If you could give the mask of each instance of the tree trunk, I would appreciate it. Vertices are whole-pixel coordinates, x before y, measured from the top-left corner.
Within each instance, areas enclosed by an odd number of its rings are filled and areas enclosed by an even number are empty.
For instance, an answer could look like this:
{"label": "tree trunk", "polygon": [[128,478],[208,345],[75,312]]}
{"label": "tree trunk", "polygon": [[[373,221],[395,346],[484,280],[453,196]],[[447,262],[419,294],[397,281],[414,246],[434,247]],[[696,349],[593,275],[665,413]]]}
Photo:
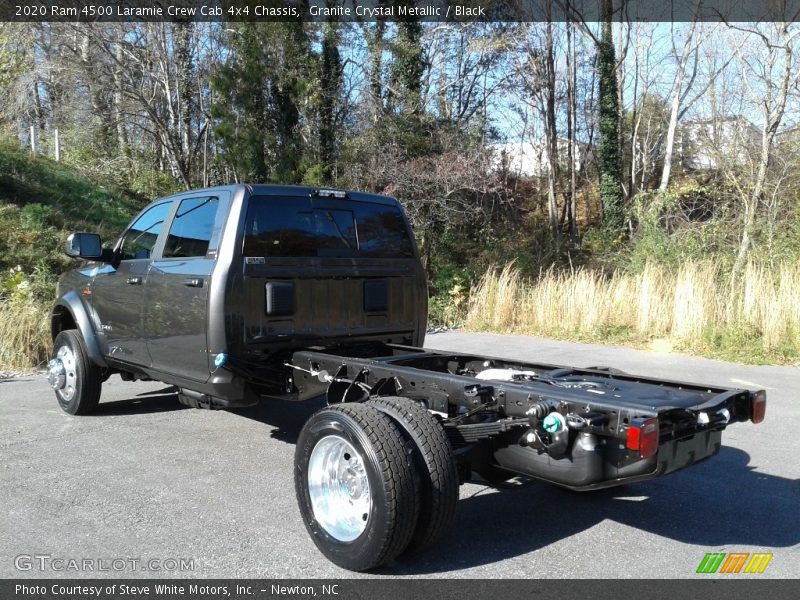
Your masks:
{"label": "tree trunk", "polygon": [[603,18],[602,35],[598,50],[599,90],[599,127],[600,133],[599,148],[600,190],[605,222],[608,228],[622,230],[624,223],[624,214],[622,204],[621,166],[619,144],[619,106],[617,88],[616,60],[612,32],[612,24],[613,8],[611,0],[603,0]]}
{"label": "tree trunk", "polygon": [[370,57],[370,87],[372,106],[373,109],[372,114],[373,122],[378,123],[384,110],[383,101],[382,64],[382,55],[384,47],[384,39],[386,24],[382,21],[376,21],[372,34],[367,36],[367,45]]}
{"label": "tree trunk", "polygon": [[123,67],[124,62],[123,49],[123,23],[116,26],[116,37],[114,50],[116,59],[113,70],[113,82],[114,88],[112,97],[117,146],[119,154],[127,158],[130,158],[130,152],[123,114],[122,106],[123,100],[121,74],[120,72]]}
{"label": "tree trunk", "polygon": [[330,184],[332,176],[336,150],[335,142],[336,136],[334,117],[335,106],[338,102],[342,75],[341,61],[337,45],[336,25],[328,22],[325,26],[321,53],[322,93],[320,111],[320,128],[319,132],[320,158],[325,182]]}
{"label": "tree trunk", "polygon": [[569,18],[570,12],[570,2],[567,0],[566,7],[567,18],[566,25],[567,51],[567,119],[568,161],[570,178],[567,202],[569,207],[568,216],[568,223],[570,240],[574,245],[578,241],[577,218],[577,177],[575,164],[576,114],[576,81],[577,77],[575,48],[572,36],[572,26]]}
{"label": "tree trunk", "polygon": [[[772,150],[774,139],[783,119],[788,95],[792,80],[796,83],[798,76],[793,73],[793,51],[791,38],[788,34],[787,23],[783,23],[779,26],[783,44],[783,71],[779,83],[778,96],[773,107],[771,106],[772,92],[768,91],[764,99],[764,122],[761,139],[761,145],[758,168],[752,190],[745,202],[745,211],[742,235],[733,269],[734,277],[738,275],[744,267],[751,246],[757,208],[764,192],[768,171],[772,157]],[[772,54],[774,47],[769,47],[770,57],[770,72],[775,59]]]}
{"label": "tree trunk", "polygon": [[659,190],[663,192],[667,189],[670,179],[674,148],[675,137],[683,92],[683,84],[686,68],[686,63],[692,51],[691,44],[695,26],[694,22],[687,35],[682,54],[679,60],[678,66],[673,84],[669,124],[666,136],[666,140],[664,162]]}
{"label": "tree trunk", "polygon": [[173,25],[173,32],[176,80],[177,135],[179,140],[180,153],[179,160],[181,164],[182,177],[186,180],[192,181],[193,163],[193,137],[192,133],[193,99],[192,78],[193,80],[192,35],[191,24],[183,22],[178,22]]}
{"label": "tree trunk", "polygon": [[545,60],[546,82],[546,151],[548,166],[548,214],[551,231],[557,242],[560,238],[560,232],[557,202],[558,156],[555,104],[555,73],[552,22],[550,12],[552,4],[549,0],[547,9],[548,15],[545,31]]}

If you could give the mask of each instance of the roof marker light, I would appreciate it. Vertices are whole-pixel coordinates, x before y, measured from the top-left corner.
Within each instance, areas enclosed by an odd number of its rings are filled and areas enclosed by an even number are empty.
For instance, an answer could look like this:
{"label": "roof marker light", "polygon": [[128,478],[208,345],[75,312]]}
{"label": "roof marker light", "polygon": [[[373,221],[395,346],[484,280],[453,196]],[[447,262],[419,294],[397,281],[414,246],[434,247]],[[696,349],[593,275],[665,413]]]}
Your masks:
{"label": "roof marker light", "polygon": [[318,196],[322,197],[345,198],[347,197],[347,192],[342,190],[326,189],[319,189],[314,193]]}

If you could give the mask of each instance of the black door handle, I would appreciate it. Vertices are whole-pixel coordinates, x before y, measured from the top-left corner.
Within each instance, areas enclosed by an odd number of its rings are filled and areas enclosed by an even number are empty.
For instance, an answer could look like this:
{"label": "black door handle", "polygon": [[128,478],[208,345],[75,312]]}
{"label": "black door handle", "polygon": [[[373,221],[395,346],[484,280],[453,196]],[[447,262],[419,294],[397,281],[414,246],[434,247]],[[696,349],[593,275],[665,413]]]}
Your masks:
{"label": "black door handle", "polygon": [[184,285],[191,287],[198,287],[198,288],[203,286],[203,279],[201,278],[189,278],[184,280]]}
{"label": "black door handle", "polygon": [[142,283],[142,278],[140,277],[130,277],[126,279],[126,283],[129,284],[134,285],[138,285]]}

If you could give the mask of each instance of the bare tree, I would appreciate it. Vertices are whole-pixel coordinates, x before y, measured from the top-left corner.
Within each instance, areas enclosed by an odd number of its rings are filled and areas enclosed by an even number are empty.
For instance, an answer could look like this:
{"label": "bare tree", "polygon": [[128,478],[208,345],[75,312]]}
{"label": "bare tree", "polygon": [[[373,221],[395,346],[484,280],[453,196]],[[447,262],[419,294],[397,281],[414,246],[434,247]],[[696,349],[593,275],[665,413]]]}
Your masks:
{"label": "bare tree", "polygon": [[404,161],[402,154],[390,148],[385,148],[378,162],[381,170],[377,175],[387,185],[380,191],[399,197],[402,202],[420,242],[420,252],[426,269],[430,269],[430,261],[438,244],[446,234],[456,231],[481,231],[509,207],[513,199],[513,193],[504,180],[492,167],[494,158],[488,149],[477,148],[465,151],[457,150]]}
{"label": "bare tree", "polygon": [[569,0],[566,1],[566,18],[565,31],[566,35],[567,101],[567,142],[568,146],[567,159],[569,175],[569,181],[567,197],[568,215],[568,226],[570,239],[573,244],[578,242],[577,213],[577,175],[575,151],[577,128],[577,106],[576,97],[577,77],[576,64],[577,60],[576,51],[576,45],[573,40],[572,26]]}
{"label": "bare tree", "polygon": [[[523,102],[535,111],[541,124],[542,139],[537,139],[540,129],[535,126],[525,131],[526,137],[532,137],[534,148],[541,148],[541,155],[544,159],[544,174],[547,180],[547,206],[548,222],[553,236],[558,240],[560,227],[558,208],[558,177],[559,167],[557,127],[557,99],[555,61],[555,46],[553,24],[551,21],[542,23],[526,23],[521,27],[516,53],[517,60],[511,67],[512,71],[507,85],[517,90]],[[539,158],[537,151],[535,161]]]}
{"label": "bare tree", "polygon": [[428,29],[424,38],[426,45],[426,62],[430,67],[426,72],[424,87],[427,91],[429,108],[454,125],[462,125],[473,122],[476,117],[486,121],[486,113],[496,94],[505,82],[501,69],[509,42],[509,35],[513,28],[510,24],[473,22],[469,23],[443,23]]}
{"label": "bare tree", "polygon": [[152,139],[165,167],[187,188],[204,177],[197,172],[198,157],[203,148],[205,132],[209,125],[207,115],[200,114],[201,98],[207,98],[207,83],[197,81],[198,47],[197,23],[140,23],[129,25],[119,23],[111,26],[99,24],[75,24],[76,31],[87,40],[93,68],[89,75],[102,87],[111,87],[118,142],[121,148],[127,147],[129,135],[125,128],[134,128]]}
{"label": "bare tree", "polygon": [[629,159],[627,187],[631,197],[644,190],[660,156],[658,150],[664,129],[666,115],[660,110],[662,102],[656,92],[660,73],[661,62],[653,47],[664,41],[655,37],[656,28],[648,24],[637,23],[633,37],[633,82],[630,94],[630,105],[628,125],[629,141]]}
{"label": "bare tree", "polygon": [[754,175],[751,181],[732,180],[743,203],[743,217],[741,237],[734,266],[734,274],[739,273],[745,264],[752,242],[758,207],[762,203],[768,206],[777,194],[769,194],[770,180],[770,168],[774,155],[776,136],[783,121],[790,93],[800,82],[800,67],[796,56],[800,30],[794,22],[771,23],[751,28],[743,27],[737,24],[727,24],[733,34],[731,40],[740,68],[741,80],[754,106],[760,108],[762,122],[760,128],[760,141],[755,158]]}
{"label": "bare tree", "polygon": [[[670,112],[669,121],[666,131],[666,137],[664,155],[664,163],[659,188],[662,191],[666,190],[670,179],[674,148],[675,136],[681,107],[691,90],[697,71],[699,59],[698,46],[700,42],[694,37],[698,24],[696,19],[690,23],[684,39],[683,46],[680,51],[675,43],[674,24],[673,25],[673,38],[672,53],[677,62],[670,95]],[[686,83],[687,65],[692,61],[692,70]]]}

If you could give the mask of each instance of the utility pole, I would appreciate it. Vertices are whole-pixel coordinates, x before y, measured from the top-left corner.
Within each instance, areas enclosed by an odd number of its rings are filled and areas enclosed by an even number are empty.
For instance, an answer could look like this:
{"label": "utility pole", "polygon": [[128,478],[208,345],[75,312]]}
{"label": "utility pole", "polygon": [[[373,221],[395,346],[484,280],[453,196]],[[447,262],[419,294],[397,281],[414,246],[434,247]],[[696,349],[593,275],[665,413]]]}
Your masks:
{"label": "utility pole", "polygon": [[58,128],[54,128],[54,153],[56,162],[60,162],[61,153],[60,142],[59,132]]}

